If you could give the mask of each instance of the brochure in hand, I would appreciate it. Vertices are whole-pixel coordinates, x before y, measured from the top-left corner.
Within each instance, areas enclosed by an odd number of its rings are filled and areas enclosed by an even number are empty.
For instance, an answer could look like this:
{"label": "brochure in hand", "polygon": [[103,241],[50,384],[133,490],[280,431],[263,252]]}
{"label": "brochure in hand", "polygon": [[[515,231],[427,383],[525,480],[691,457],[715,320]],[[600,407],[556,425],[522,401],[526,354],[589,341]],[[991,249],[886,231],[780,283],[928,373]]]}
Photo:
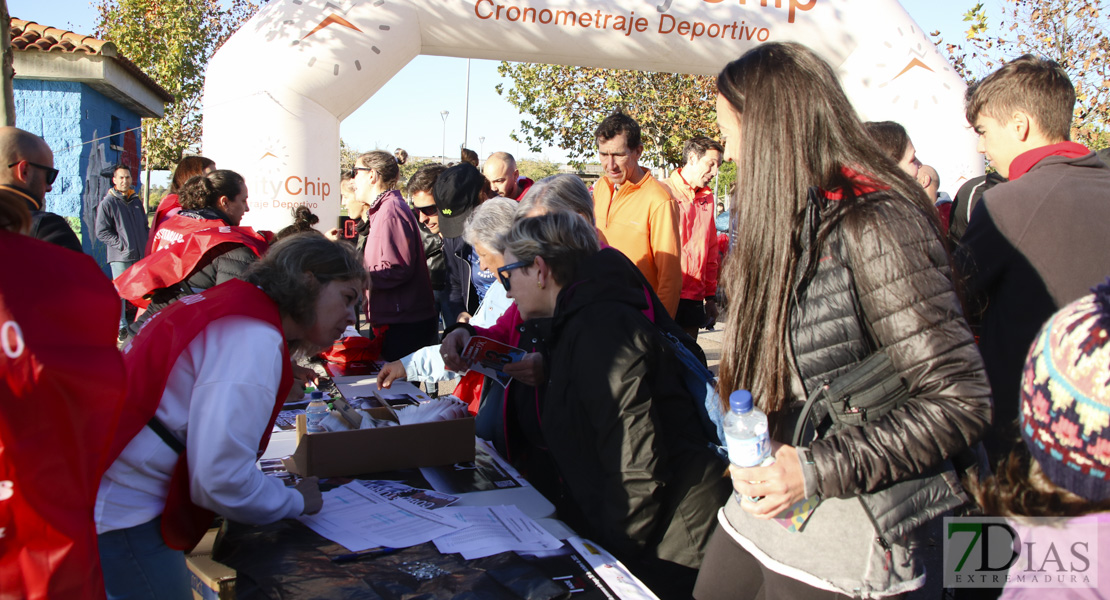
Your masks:
{"label": "brochure in hand", "polygon": [[489,338],[480,336],[470,337],[460,356],[471,363],[470,369],[497,380],[503,385],[507,385],[512,377],[504,373],[503,368],[505,364],[519,361],[526,353],[523,349],[517,348]]}

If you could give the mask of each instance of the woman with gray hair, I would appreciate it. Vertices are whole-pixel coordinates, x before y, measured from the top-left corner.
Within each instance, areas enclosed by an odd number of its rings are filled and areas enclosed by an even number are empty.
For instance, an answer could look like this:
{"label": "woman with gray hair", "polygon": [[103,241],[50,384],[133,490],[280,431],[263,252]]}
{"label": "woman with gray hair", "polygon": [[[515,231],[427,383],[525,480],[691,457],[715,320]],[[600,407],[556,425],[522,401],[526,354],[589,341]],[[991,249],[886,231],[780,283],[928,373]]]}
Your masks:
{"label": "woman with gray hair", "polygon": [[505,240],[505,262],[497,274],[525,320],[520,328],[520,338],[537,344],[547,366],[542,393],[530,396],[514,394],[512,382],[505,408],[505,428],[513,449],[510,457],[532,483],[557,505],[558,517],[584,536],[602,543],[662,598],[689,597],[718,506],[729,495],[729,482],[721,476],[727,464],[712,451],[684,379],[682,365],[649,315],[663,310],[634,264],[614,248],[601,249],[592,227],[576,214],[558,211],[518,220]]}
{"label": "woman with gray hair", "polygon": [[591,225],[595,224],[594,204],[592,196],[584,183],[578,176],[571,174],[556,174],[543,179],[533,185],[519,202],[518,215],[525,216],[536,216],[559,210],[578,214],[587,219]]}
{"label": "woman with gray hair", "polygon": [[[465,226],[463,237],[478,253],[481,267],[493,273],[504,264],[501,239],[511,228],[518,204],[511,199],[499,197],[484,202],[473,211]],[[429,383],[456,378],[457,372],[446,369],[439,344],[425,347],[399,359],[386,364],[379,373],[377,380],[380,387],[388,388],[394,380],[401,378]],[[471,321],[472,325],[480,327],[492,327],[513,303],[508,299],[501,281],[494,281]],[[492,394],[499,395],[504,392],[504,386],[489,378],[483,383],[481,374],[474,372],[467,375],[456,388],[455,395],[468,402],[473,413],[477,413],[483,398]],[[477,434],[485,439],[492,439],[493,433],[478,425]]]}

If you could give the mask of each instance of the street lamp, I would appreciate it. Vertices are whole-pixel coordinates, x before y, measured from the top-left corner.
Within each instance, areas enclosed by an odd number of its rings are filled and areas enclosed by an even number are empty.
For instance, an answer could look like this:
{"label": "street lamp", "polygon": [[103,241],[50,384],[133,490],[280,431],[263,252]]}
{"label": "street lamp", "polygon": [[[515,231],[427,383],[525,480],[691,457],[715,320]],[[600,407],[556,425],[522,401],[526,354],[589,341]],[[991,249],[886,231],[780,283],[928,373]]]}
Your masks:
{"label": "street lamp", "polygon": [[443,134],[441,148],[441,163],[446,165],[445,154],[445,126],[446,120],[450,111],[444,110],[440,112],[443,123]]}
{"label": "street lamp", "polygon": [[485,137],[483,136],[478,137],[480,144],[480,158],[485,155],[484,154],[484,143]]}

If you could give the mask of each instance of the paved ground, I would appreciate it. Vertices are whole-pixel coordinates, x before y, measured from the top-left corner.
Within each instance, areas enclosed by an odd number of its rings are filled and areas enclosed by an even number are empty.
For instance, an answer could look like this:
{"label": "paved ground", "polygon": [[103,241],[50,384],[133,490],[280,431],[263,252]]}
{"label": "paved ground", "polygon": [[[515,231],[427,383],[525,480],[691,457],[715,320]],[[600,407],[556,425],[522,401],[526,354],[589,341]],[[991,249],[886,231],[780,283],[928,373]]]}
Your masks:
{"label": "paved ground", "polygon": [[718,321],[714,330],[710,331],[702,329],[699,333],[697,341],[699,345],[705,353],[710,370],[716,375],[718,371],[718,366],[723,347],[724,337],[724,322]]}

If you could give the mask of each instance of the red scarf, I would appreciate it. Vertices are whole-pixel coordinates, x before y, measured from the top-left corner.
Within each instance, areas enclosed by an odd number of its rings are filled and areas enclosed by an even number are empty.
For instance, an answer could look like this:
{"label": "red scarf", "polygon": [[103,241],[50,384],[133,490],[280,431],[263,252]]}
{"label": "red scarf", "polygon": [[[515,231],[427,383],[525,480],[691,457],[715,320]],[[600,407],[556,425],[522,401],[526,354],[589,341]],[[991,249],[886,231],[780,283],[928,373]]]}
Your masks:
{"label": "red scarf", "polygon": [[[247,316],[261,320],[281,330],[281,318],[276,304],[256,286],[234,279],[196,295],[178,301],[150,318],[132,343],[123,350],[128,373],[128,397],[111,457],[113,461],[154,415],[159,405],[174,364],[187,347],[211,322],[226,316]],[[190,496],[187,460],[184,451],[179,458],[171,478],[162,521],[162,534],[167,545],[174,549],[188,550],[194,547],[211,524],[214,514],[193,504]],[[258,447],[258,457],[262,454],[268,443],[273,424],[293,383],[287,344],[283,344],[283,369],[272,414]]]}
{"label": "red scarf", "polygon": [[0,230],[0,255],[9,258],[0,263],[0,532],[0,597],[31,598],[104,598],[93,511],[101,476],[111,463],[110,448],[125,398],[126,372],[116,345],[120,300],[91,257],[21,235]]}
{"label": "red scarf", "polygon": [[[891,189],[887,186],[868,175],[863,174],[846,167],[841,167],[842,174],[851,181],[853,195],[857,197],[877,191]],[[822,190],[822,194],[829,200],[838,201],[844,199],[844,193],[842,188],[838,188],[831,190]]]}
{"label": "red scarf", "polygon": [[1011,163],[1009,174],[1009,180],[1014,181],[1026,173],[1042,160],[1050,156],[1063,156],[1069,158],[1077,158],[1085,156],[1091,153],[1089,149],[1081,144],[1068,141],[1037,148],[1025,152],[1016,157]]}
{"label": "red scarf", "polygon": [[197,223],[200,228],[186,234],[183,240],[142,259],[114,280],[121,297],[141,308],[147,307],[151,301],[146,296],[157,290],[174,285],[186,279],[208,253],[221,244],[234,244],[247,246],[259,257],[269,248],[266,239],[249,227],[225,226],[222,221],[196,220],[183,217],[178,220]]}

